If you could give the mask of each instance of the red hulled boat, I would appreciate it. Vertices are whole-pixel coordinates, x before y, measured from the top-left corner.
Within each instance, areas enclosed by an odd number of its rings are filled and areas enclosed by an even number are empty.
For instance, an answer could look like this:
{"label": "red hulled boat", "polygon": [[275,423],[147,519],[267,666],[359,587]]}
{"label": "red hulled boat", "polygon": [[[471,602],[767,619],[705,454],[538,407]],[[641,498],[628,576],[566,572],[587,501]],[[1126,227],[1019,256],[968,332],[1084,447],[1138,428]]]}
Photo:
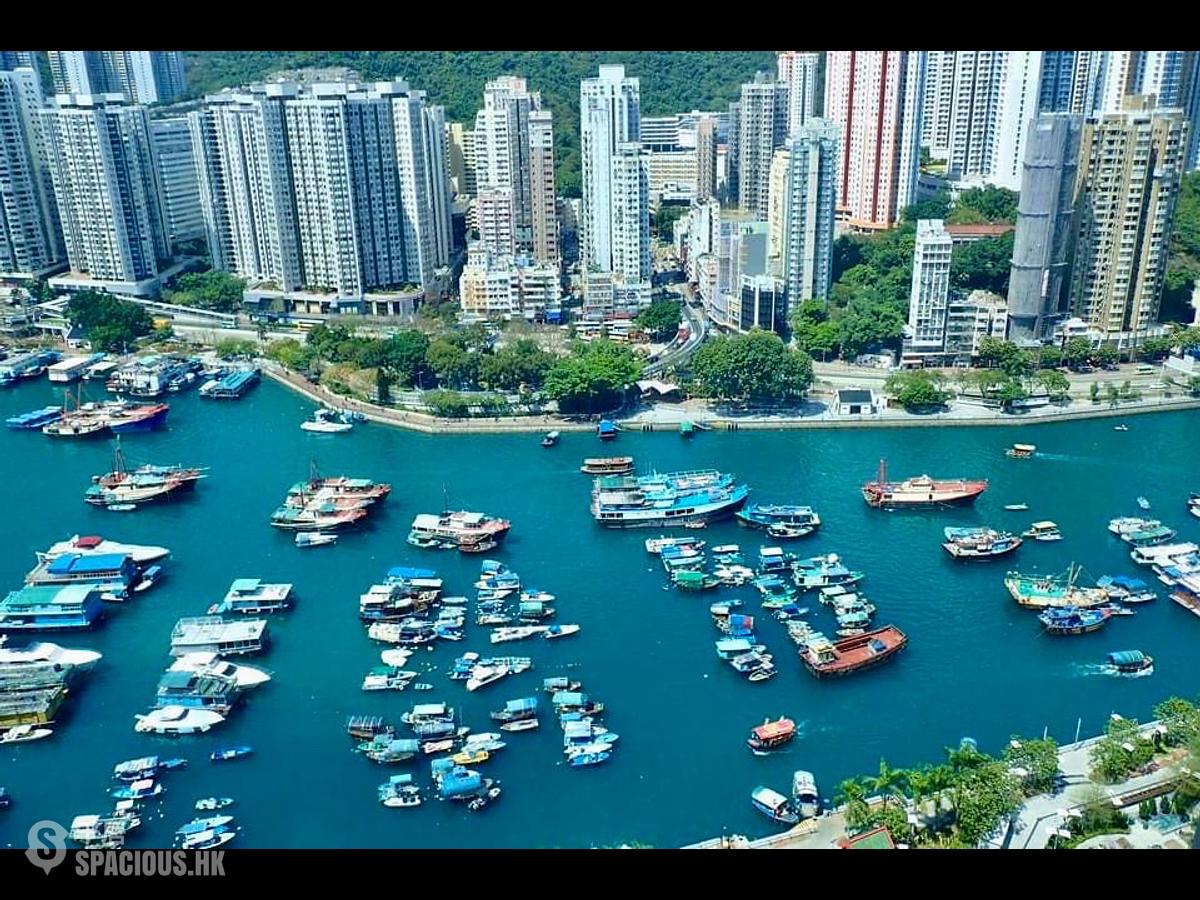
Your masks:
{"label": "red hulled boat", "polygon": [[880,664],[895,655],[907,645],[907,636],[895,626],[888,626],[833,642],[821,635],[815,635],[802,647],[800,655],[804,664],[816,678],[835,677],[845,675]]}
{"label": "red hulled boat", "polygon": [[972,504],[987,488],[987,481],[962,479],[938,480],[925,475],[898,482],[888,481],[886,460],[881,460],[878,478],[863,485],[862,494],[869,507],[885,509],[908,509]]}

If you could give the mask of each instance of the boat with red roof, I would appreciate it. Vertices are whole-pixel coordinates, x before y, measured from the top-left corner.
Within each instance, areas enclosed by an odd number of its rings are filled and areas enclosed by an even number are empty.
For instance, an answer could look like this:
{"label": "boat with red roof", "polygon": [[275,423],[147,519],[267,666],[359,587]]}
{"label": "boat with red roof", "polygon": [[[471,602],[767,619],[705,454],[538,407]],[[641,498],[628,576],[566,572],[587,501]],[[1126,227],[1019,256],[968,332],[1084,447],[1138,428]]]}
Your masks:
{"label": "boat with red roof", "polygon": [[987,489],[987,480],[955,479],[935,479],[927,474],[897,482],[888,480],[886,460],[881,460],[877,480],[868,482],[862,486],[862,495],[869,506],[882,509],[912,509],[964,505],[972,503]]}
{"label": "boat with red roof", "polygon": [[766,719],[763,724],[752,729],[751,734],[747,742],[749,748],[757,754],[775,749],[789,742],[795,737],[797,729],[794,721],[786,717],[781,716],[777,721]]}
{"label": "boat with red roof", "polygon": [[889,625],[881,628],[832,642],[822,634],[812,634],[802,647],[800,654],[802,661],[812,674],[817,678],[842,676],[883,663],[905,648],[908,640],[906,635],[895,626]]}

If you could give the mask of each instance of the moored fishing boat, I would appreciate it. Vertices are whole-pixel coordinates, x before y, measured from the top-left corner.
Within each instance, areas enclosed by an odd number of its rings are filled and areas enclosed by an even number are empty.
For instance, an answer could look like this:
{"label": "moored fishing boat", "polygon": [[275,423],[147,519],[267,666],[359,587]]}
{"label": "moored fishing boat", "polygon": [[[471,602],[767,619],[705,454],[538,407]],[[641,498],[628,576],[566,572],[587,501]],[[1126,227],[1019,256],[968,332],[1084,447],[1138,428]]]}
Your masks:
{"label": "moored fishing boat", "polygon": [[820,634],[813,634],[801,650],[801,659],[810,673],[819,678],[842,676],[878,665],[895,656],[907,645],[907,636],[895,626],[888,626],[832,642]]}
{"label": "moored fishing boat", "polygon": [[1038,617],[1048,635],[1079,635],[1097,631],[1106,624],[1112,615],[1109,610],[1102,608],[1085,609],[1073,607],[1052,607],[1044,610]]}
{"label": "moored fishing boat", "polygon": [[971,504],[987,489],[987,480],[947,479],[940,480],[924,475],[899,482],[888,481],[886,461],[881,459],[878,478],[863,485],[861,492],[869,507],[883,509],[914,509]]}
{"label": "moored fishing boat", "polygon": [[1158,597],[1143,580],[1126,576],[1104,576],[1097,580],[1097,587],[1103,590],[1110,599],[1135,604],[1155,601]]}
{"label": "moored fishing boat", "polygon": [[329,533],[300,531],[295,534],[295,545],[300,548],[308,548],[334,544],[338,539],[338,535]]}
{"label": "moored fishing boat", "polygon": [[721,582],[714,574],[704,572],[687,570],[673,572],[672,579],[675,586],[681,590],[690,591],[708,590],[719,586]]}
{"label": "moored fishing boat", "polygon": [[749,504],[735,514],[738,523],[749,527],[765,529],[775,524],[814,529],[820,526],[821,522],[819,515],[809,506],[764,504]]}
{"label": "moored fishing boat", "polygon": [[794,721],[786,717],[781,717],[773,722],[766,718],[762,725],[753,728],[747,743],[751,750],[760,753],[776,749],[791,741],[796,735],[797,729]]}
{"label": "moored fishing boat", "polygon": [[150,778],[162,772],[184,767],[187,763],[187,759],[161,759],[157,756],[149,756],[125,761],[117,764],[114,768],[113,775],[114,779],[131,782]]}
{"label": "moored fishing boat", "polygon": [[994,558],[1006,555],[1016,550],[1023,542],[1022,538],[1009,532],[996,530],[989,528],[945,528],[945,535],[948,540],[941,546],[952,556],[958,559],[979,559]]}
{"label": "moored fishing boat", "polygon": [[1013,571],[1006,574],[1005,585],[1016,602],[1026,608],[1043,609],[1053,607],[1072,607],[1089,608],[1107,604],[1110,599],[1105,591],[1099,588],[1084,588],[1075,584],[1081,572],[1078,566],[1070,566],[1064,575],[1023,574]]}
{"label": "moored fishing boat", "polygon": [[93,505],[110,506],[117,504],[138,504],[170,496],[194,489],[197,481],[205,477],[205,469],[180,466],[143,465],[133,470],[128,469],[119,439],[114,450],[114,470],[102,475],[95,475],[85,495],[85,501]]}

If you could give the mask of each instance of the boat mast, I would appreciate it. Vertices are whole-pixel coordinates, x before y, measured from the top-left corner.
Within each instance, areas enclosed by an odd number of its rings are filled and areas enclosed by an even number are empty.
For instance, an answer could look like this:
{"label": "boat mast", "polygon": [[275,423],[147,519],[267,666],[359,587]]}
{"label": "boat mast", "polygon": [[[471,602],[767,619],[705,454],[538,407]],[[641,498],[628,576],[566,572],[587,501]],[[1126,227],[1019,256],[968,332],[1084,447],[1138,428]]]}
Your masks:
{"label": "boat mast", "polygon": [[881,457],[879,469],[878,482],[881,489],[886,484],[887,472],[886,459]]}

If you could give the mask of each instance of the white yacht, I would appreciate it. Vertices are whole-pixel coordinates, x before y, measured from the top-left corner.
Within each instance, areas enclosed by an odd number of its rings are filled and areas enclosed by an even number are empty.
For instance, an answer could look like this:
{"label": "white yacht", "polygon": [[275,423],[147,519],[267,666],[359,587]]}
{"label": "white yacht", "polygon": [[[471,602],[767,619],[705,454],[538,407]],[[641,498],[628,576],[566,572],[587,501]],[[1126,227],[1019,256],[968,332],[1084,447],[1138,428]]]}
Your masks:
{"label": "white yacht", "polygon": [[143,733],[149,732],[160,734],[186,734],[206,732],[215,725],[222,723],[225,717],[211,710],[190,708],[179,706],[168,706],[152,710],[148,714],[136,716],[135,731]]}
{"label": "white yacht", "polygon": [[45,562],[69,553],[84,555],[123,554],[131,556],[137,565],[145,565],[162,559],[170,554],[170,550],[164,547],[121,543],[96,536],[84,536],[76,535],[68,540],[55,543],[46,551],[37,553],[39,562]]}
{"label": "white yacht", "polygon": [[51,642],[34,642],[20,649],[5,647],[5,636],[0,635],[0,667],[17,667],[50,663],[54,665],[65,666],[85,671],[95,665],[103,656],[99,652],[88,650],[67,649]]}
{"label": "white yacht", "polygon": [[215,653],[204,650],[185,654],[176,660],[167,671],[188,672],[207,675],[211,674],[233,679],[237,687],[243,690],[259,686],[270,681],[272,676],[261,669],[243,664],[235,664],[225,660]]}

